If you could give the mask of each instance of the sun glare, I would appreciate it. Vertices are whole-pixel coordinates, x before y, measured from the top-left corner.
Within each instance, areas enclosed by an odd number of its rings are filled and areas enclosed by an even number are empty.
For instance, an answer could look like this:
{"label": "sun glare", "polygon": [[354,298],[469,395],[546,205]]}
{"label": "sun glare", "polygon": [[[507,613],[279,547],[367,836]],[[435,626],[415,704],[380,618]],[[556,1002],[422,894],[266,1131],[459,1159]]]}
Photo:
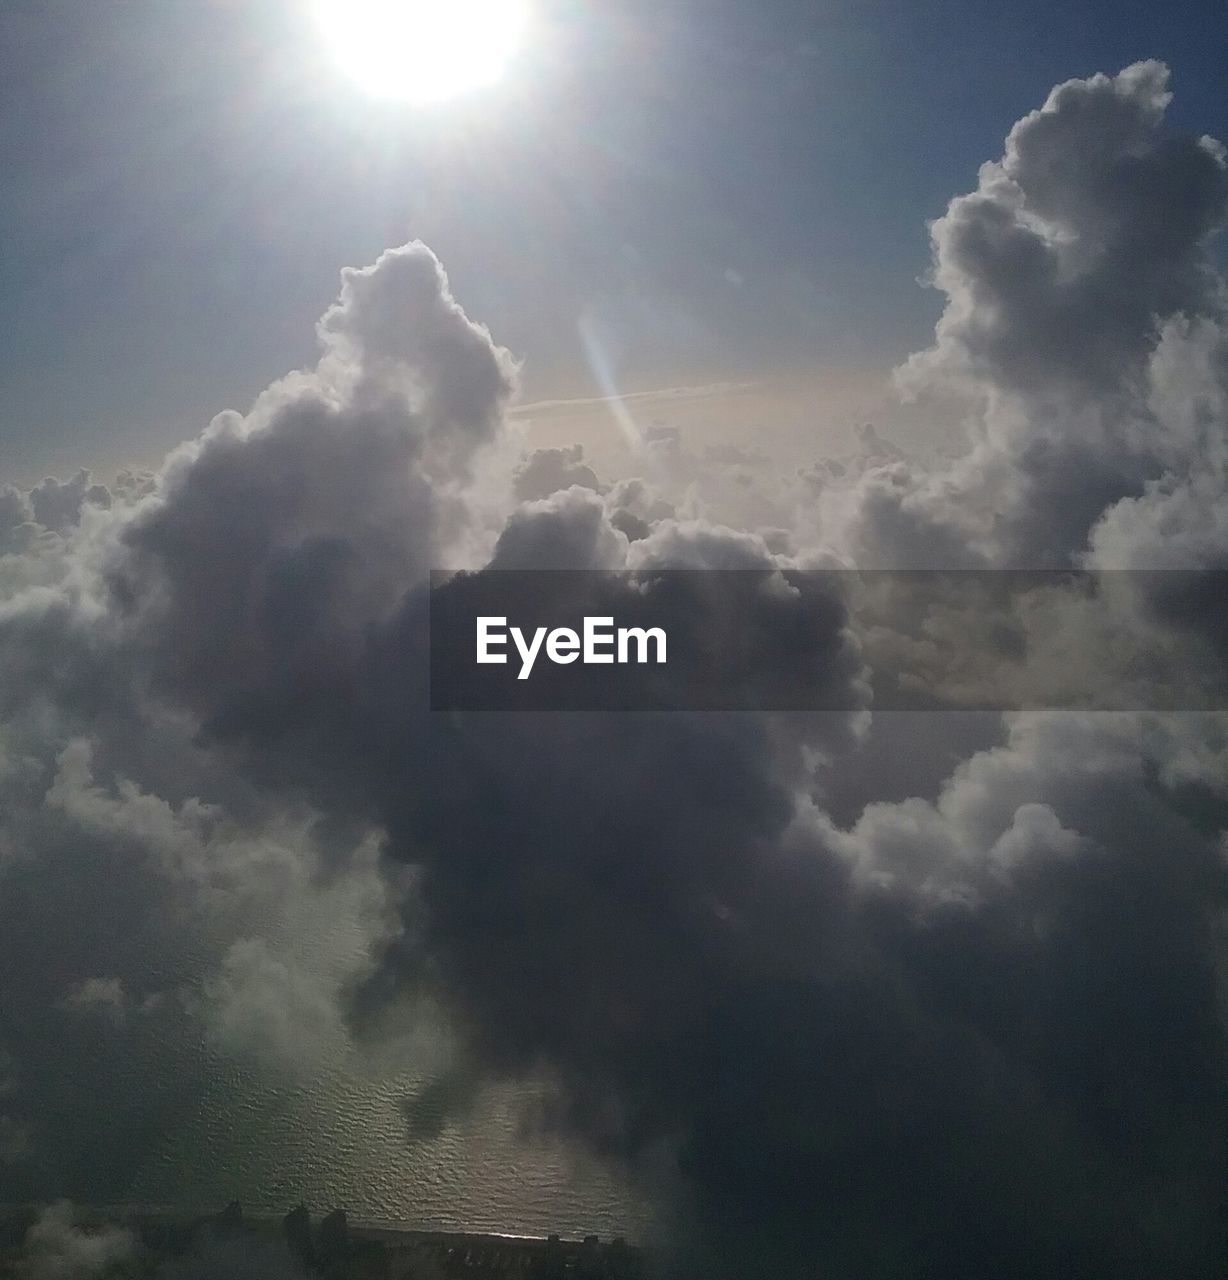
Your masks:
{"label": "sun glare", "polygon": [[372,95],[421,103],[439,102],[494,82],[501,76],[519,46],[527,20],[527,0],[314,0],[323,36],[344,69]]}

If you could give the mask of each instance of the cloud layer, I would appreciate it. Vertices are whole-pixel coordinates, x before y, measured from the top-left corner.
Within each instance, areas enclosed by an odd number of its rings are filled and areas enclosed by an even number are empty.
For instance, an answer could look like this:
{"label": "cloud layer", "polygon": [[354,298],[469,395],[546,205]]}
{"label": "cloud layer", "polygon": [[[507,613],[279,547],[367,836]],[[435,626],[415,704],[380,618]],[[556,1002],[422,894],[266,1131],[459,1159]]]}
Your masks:
{"label": "cloud layer", "polygon": [[[26,1194],[94,1195],[100,1169],[125,1186],[177,1112],[175,1094],[246,1054],[289,1078],[351,1052],[374,1057],[428,1021],[459,1113],[489,1081],[546,1088],[537,1122],[569,1135],[649,1191],[673,1249],[711,1273],[731,1275],[1213,1277],[1225,1267],[1228,1063],[1224,1005],[1228,730],[1222,717],[1041,714],[983,721],[927,716],[899,748],[898,723],[865,710],[829,715],[432,716],[427,707],[425,605],[430,569],[896,566],[1227,568],[1225,289],[1210,252],[1228,194],[1223,147],[1167,129],[1167,70],[1145,63],[1057,87],[933,227],[934,281],[948,299],[932,345],[900,371],[907,389],[963,396],[973,436],[962,458],[927,464],[864,432],[860,454],[780,477],[755,456],[699,455],[665,431],[643,441],[641,479],[606,485],[574,450],[521,458],[507,417],[516,361],[463,313],[431,251],[409,244],[343,276],[340,298],[319,324],[320,362],[269,387],[246,416],[224,413],[153,476],[102,489],[86,476],[0,497],[0,964],[23,980],[0,996],[0,1159]],[[1161,590],[1117,603],[1175,641],[1222,646],[1222,606]],[[170,1084],[154,1091],[153,1047],[182,1045]],[[1060,599],[1050,620],[1097,635]],[[693,599],[692,626],[717,626],[710,602]]]}

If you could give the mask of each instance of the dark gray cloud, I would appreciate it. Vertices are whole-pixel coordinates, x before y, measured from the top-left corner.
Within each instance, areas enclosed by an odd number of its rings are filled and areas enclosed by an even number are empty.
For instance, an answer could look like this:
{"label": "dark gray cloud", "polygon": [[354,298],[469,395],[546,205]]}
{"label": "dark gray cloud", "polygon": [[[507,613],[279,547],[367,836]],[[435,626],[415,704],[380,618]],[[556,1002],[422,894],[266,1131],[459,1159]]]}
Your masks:
{"label": "dark gray cloud", "polygon": [[[0,1153],[34,1185],[89,1192],[91,1168],[131,1166],[186,1107],[196,1080],[250,1054],[281,1072],[393,1036],[430,1008],[453,1040],[423,1106],[401,1114],[418,1140],[490,1081],[547,1083],[549,1104],[539,1118],[650,1186],[677,1250],[712,1275],[1209,1277],[1224,1270],[1228,1071],[1224,992],[1228,748],[1222,718],[1037,714],[996,722],[932,719],[906,742],[868,711],[830,715],[430,715],[425,682],[427,575],[432,568],[776,569],[827,564],[1096,564],[1224,566],[1222,291],[1207,244],[1224,211],[1224,162],[1217,145],[1165,131],[1165,71],[1151,63],[1059,87],[935,227],[936,281],[949,298],[933,349],[912,361],[907,378],[957,383],[977,407],[969,456],[933,467],[863,435],[861,456],[793,483],[741,482],[758,460],[696,459],[668,429],[646,440],[643,480],[604,489],[573,454],[518,464],[504,420],[515,362],[462,312],[429,250],[409,245],[346,277],[321,326],[321,362],[270,387],[247,416],[223,415],[149,481],[129,477],[106,502],[83,479],[2,498],[1,708],[0,958],[26,981],[0,997],[6,1051]],[[186,1049],[172,1072],[180,1098],[151,1103],[131,1082],[153,1074],[137,1045],[168,1039],[173,1022]],[[692,600],[694,628],[747,625]],[[1162,599],[1149,616],[1170,640],[1176,609]],[[1071,621],[1063,605],[1035,630],[1043,641]]]}
{"label": "dark gray cloud", "polygon": [[68,483],[62,483],[54,478],[47,478],[30,492],[29,501],[33,518],[48,530],[62,534],[79,523],[83,507],[87,502],[105,509],[111,505],[110,491],[103,485],[92,483],[90,473],[82,469]]}
{"label": "dark gray cloud", "polygon": [[21,531],[30,528],[33,518],[33,509],[28,495],[10,486],[0,487],[0,553],[8,553],[24,550],[25,537]]}
{"label": "dark gray cloud", "polygon": [[584,461],[583,445],[575,445],[567,448],[535,450],[518,470],[515,479],[515,495],[520,502],[542,500],[560,491],[576,486],[597,491],[601,488],[597,475]]}

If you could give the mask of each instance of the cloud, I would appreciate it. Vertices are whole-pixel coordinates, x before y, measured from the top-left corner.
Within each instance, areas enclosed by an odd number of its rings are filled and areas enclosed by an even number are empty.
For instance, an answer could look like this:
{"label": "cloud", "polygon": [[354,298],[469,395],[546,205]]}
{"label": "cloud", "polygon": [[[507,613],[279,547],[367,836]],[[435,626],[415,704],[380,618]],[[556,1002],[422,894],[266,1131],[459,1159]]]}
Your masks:
{"label": "cloud", "polygon": [[1001,161],[982,166],[977,192],[956,199],[933,227],[935,284],[948,296],[934,348],[910,360],[906,376],[961,375],[980,387],[1043,401],[1046,396],[1090,396],[1097,402],[1130,389],[1126,381],[1146,360],[1154,345],[1157,318],[1204,313],[1217,302],[1216,282],[1205,256],[1209,236],[1223,224],[1227,192],[1222,149],[1205,139],[1164,131],[1164,114],[1171,100],[1167,68],[1155,61],[1137,63],[1117,75],[1067,81],[1011,129]]}
{"label": "cloud", "polygon": [[313,975],[274,955],[264,939],[254,938],[235,942],[223,959],[219,974],[205,982],[201,995],[204,1005],[202,1012],[212,1043],[233,1054],[253,1055],[291,1074],[312,1070],[318,1060],[320,1041],[344,1042],[344,1028],[340,1025],[336,993],[316,983]]}
{"label": "cloud", "polygon": [[26,1235],[24,1254],[18,1273],[33,1280],[93,1280],[133,1262],[139,1246],[132,1234],[123,1228],[104,1226],[90,1232],[76,1225],[73,1206],[65,1201],[45,1209]]}
{"label": "cloud", "polygon": [[120,1024],[128,1014],[128,998],[121,980],[117,978],[95,978],[87,978],[73,987],[64,997],[63,1004],[65,1008],[88,1013],[95,1013]]}
{"label": "cloud", "polygon": [[[1209,1277],[1222,1272],[1225,1066],[1226,739],[1223,718],[1037,714],[998,720],[928,717],[905,741],[878,715],[430,715],[425,684],[430,570],[724,568],[776,583],[778,570],[821,565],[1224,567],[1224,296],[1209,244],[1224,215],[1225,159],[1216,144],[1167,130],[1167,71],[1150,63],[1060,86],[1009,133],[1004,152],[934,225],[935,282],[947,297],[933,345],[902,372],[912,389],[953,388],[973,406],[975,433],[966,457],[929,464],[864,431],[856,456],[782,479],[756,457],[696,456],[668,429],[646,433],[643,477],[608,487],[573,450],[518,460],[507,418],[516,362],[462,311],[429,249],[408,244],[345,276],[320,326],[320,361],[268,388],[246,415],[222,414],[150,479],[130,476],[104,499],[85,477],[0,496],[1,962],[24,981],[0,996],[13,1087],[0,1096],[0,1134],[30,1187],[90,1192],[100,1171],[129,1188],[155,1145],[239,1061],[285,1081],[382,1048],[426,1007],[450,1039],[423,1106],[396,1118],[423,1145],[490,1086],[548,1090],[537,1119],[649,1187],[670,1241],[715,1275]],[[834,680],[858,681],[862,655],[843,643],[843,615],[779,589],[723,613],[715,597],[678,602],[688,626],[732,641],[757,626],[830,642]],[[1050,599],[1019,637],[1057,667],[1082,635],[1105,641],[1111,614],[1084,615],[1074,599]],[[1212,603],[1158,594],[1135,601],[1167,644],[1214,635]],[[95,1265],[97,1245],[57,1210],[44,1227],[47,1275]],[[995,633],[987,612],[962,604],[930,619],[921,638]],[[910,643],[910,603],[898,596],[882,605],[880,644]],[[163,1046],[174,1044],[175,1098],[131,1086],[168,1076]],[[1089,669],[1119,662],[1107,640],[1084,654]]]}
{"label": "cloud", "polygon": [[507,352],[493,343],[487,330],[469,319],[452,296],[444,272],[434,255],[421,242],[386,251],[373,266],[343,271],[340,297],[320,321],[319,334],[326,351],[334,353],[348,366],[360,368],[363,381],[355,390],[363,400],[370,391],[383,394],[385,381],[406,391],[422,416],[426,436],[448,455],[458,445],[493,433],[503,408],[515,388],[516,364]]}
{"label": "cloud", "polygon": [[158,1257],[158,1252],[148,1249],[135,1231],[109,1222],[94,1220],[65,1200],[43,1209],[26,1233],[13,1273],[29,1280],[101,1280],[105,1277],[151,1275],[163,1280],[202,1280],[222,1274],[241,1280],[294,1280],[304,1274],[282,1241],[249,1234],[233,1236],[209,1227],[196,1231],[185,1252]]}
{"label": "cloud", "polygon": [[29,502],[33,518],[50,531],[62,533],[78,524],[85,504],[89,503],[106,509],[111,505],[110,491],[103,485],[92,483],[89,471],[81,469],[71,481],[62,484],[54,478],[48,478],[29,492]]}
{"label": "cloud", "polygon": [[518,470],[515,481],[515,495],[520,502],[541,500],[574,486],[598,491],[601,486],[595,472],[583,462],[583,446],[576,445],[563,449],[540,449],[535,451]]}
{"label": "cloud", "polygon": [[608,519],[605,505],[596,493],[577,484],[540,501],[527,503],[512,514],[500,536],[490,563],[491,568],[499,570],[526,569],[608,569],[621,567],[626,558],[627,539]]}
{"label": "cloud", "polygon": [[853,553],[887,567],[908,554],[913,536],[954,564],[952,539],[993,564],[1057,567],[1084,550],[1094,523],[1113,502],[1137,496],[1163,473],[1174,423],[1147,399],[1146,386],[1160,331],[1167,326],[1171,348],[1182,325],[1223,323],[1223,290],[1209,248],[1228,211],[1228,169],[1219,143],[1166,129],[1168,69],[1158,62],[1141,62],[1116,75],[1068,81],[1011,129],[1002,159],[982,166],[976,191],[955,199],[931,228],[934,285],[947,296],[932,348],[913,356],[898,373],[901,386],[911,394],[954,389],[978,408],[972,451],[941,478],[897,486],[894,495],[873,472],[866,480],[866,498],[848,534]]}

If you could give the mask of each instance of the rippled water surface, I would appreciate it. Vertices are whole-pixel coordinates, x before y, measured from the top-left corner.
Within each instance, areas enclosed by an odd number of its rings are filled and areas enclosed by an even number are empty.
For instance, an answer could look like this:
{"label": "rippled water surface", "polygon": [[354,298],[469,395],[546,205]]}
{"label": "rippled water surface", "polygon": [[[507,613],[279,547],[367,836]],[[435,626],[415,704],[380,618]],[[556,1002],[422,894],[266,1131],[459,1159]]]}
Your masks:
{"label": "rippled water surface", "polygon": [[482,1096],[460,1126],[448,1126],[445,1115],[420,1117],[415,1136],[405,1113],[405,1102],[419,1091],[423,1082],[409,1077],[371,1081],[336,1071],[308,1085],[264,1084],[234,1069],[218,1076],[180,1130],[157,1148],[133,1189],[137,1201],[211,1207],[237,1198],[255,1210],[281,1212],[302,1200],[313,1207],[343,1206],[357,1217],[412,1226],[540,1235],[552,1232],[643,1238],[649,1225],[648,1207],[608,1170],[560,1140],[524,1131],[514,1092],[494,1090]]}

